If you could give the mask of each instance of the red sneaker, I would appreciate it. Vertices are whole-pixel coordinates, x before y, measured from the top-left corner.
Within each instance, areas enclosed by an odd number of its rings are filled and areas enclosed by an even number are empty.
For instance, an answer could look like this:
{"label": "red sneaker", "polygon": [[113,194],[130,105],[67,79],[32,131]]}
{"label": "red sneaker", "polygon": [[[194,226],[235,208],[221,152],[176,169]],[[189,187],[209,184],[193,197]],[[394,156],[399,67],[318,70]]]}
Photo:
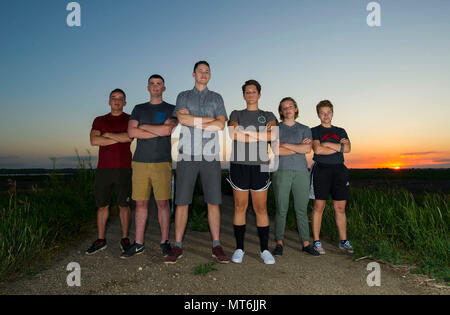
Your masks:
{"label": "red sneaker", "polygon": [[221,245],[214,247],[212,250],[212,257],[216,259],[219,263],[229,263],[230,261],[229,257],[225,254],[223,249]]}
{"label": "red sneaker", "polygon": [[166,257],[164,262],[167,264],[175,264],[179,258],[180,259],[182,257],[183,249],[177,246],[174,246],[167,257]]}

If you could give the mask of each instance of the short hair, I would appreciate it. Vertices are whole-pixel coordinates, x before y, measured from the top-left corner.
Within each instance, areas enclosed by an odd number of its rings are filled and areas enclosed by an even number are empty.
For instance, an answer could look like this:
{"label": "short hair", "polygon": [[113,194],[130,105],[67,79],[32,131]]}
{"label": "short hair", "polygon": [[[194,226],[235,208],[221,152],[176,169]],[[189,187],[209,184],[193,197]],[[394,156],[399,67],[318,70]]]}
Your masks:
{"label": "short hair", "polygon": [[111,92],[109,96],[110,99],[112,95],[112,94],[118,92],[122,94],[123,94],[124,98],[125,99],[126,99],[126,95],[124,91],[121,89],[117,88],[112,91]]}
{"label": "short hair", "polygon": [[319,114],[320,109],[324,107],[328,107],[330,108],[332,112],[334,112],[333,108],[333,104],[328,100],[322,100],[321,103],[320,101],[316,107],[317,114]]}
{"label": "short hair", "polygon": [[250,85],[252,85],[256,86],[257,89],[259,94],[261,94],[261,86],[258,81],[252,79],[247,81],[246,81],[244,85],[242,87],[243,94],[245,94],[245,88]]}
{"label": "short hair", "polygon": [[279,105],[278,110],[280,117],[281,120],[284,120],[285,118],[282,113],[282,103],[286,101],[292,101],[294,105],[297,110],[297,113],[296,111],[294,119],[298,118],[299,114],[297,102],[291,97],[286,97],[281,100]]}
{"label": "short hair", "polygon": [[150,80],[153,79],[160,79],[164,82],[162,83],[165,83],[165,81],[163,77],[161,75],[157,74],[154,74],[150,76],[148,80],[148,83],[150,83]]}
{"label": "short hair", "polygon": [[208,66],[209,69],[210,67],[210,66],[208,62],[203,60],[201,61],[199,61],[195,64],[193,72],[195,72],[198,66],[203,65],[201,64]]}

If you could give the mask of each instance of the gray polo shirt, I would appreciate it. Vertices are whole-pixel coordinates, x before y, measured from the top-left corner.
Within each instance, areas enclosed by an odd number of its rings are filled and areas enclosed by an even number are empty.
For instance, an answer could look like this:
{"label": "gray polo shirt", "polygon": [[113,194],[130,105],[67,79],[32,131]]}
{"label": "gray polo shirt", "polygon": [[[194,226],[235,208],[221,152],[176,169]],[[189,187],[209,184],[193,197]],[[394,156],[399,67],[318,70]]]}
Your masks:
{"label": "gray polo shirt", "polygon": [[[221,95],[206,88],[205,90],[201,91],[197,90],[194,86],[194,89],[181,92],[178,96],[176,102],[176,106],[173,114],[176,118],[176,111],[184,108],[188,109],[191,115],[202,117],[211,117],[216,118],[223,115],[228,121],[228,117],[225,108],[223,99]],[[180,130],[179,153],[184,156],[194,156],[217,157],[220,151],[218,131],[213,132],[185,126],[182,125]]]}
{"label": "gray polo shirt", "polygon": [[[137,139],[137,146],[133,157],[133,161],[138,162],[153,163],[170,162],[172,161],[171,154],[171,136],[165,136],[163,137],[158,137],[150,139]],[[172,116],[175,106],[164,102],[160,104],[151,104],[149,102],[137,105],[136,105],[129,119],[138,121],[138,126],[146,124],[151,125],[163,125],[167,119],[175,119],[177,118]]]}
{"label": "gray polo shirt", "polygon": [[[292,126],[287,126],[282,122],[278,124],[279,130],[279,141],[281,142],[293,144],[301,144],[304,139],[308,138],[312,140],[312,136],[311,129],[307,126],[301,124],[297,122]],[[285,156],[279,156],[279,170],[307,170],[307,163],[306,159],[305,154],[296,153],[296,154]]]}

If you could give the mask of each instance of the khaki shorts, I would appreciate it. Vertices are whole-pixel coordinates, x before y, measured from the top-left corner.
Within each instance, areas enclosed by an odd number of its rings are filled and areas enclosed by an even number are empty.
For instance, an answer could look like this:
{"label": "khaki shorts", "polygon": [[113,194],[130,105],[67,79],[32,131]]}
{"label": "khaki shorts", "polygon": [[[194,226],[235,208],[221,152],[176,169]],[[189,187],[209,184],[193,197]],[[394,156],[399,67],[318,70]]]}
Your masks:
{"label": "khaki shorts", "polygon": [[133,175],[132,176],[132,200],[149,200],[153,188],[155,200],[161,201],[171,199],[171,195],[172,189],[171,185],[172,179],[172,165],[170,162],[154,163],[132,162]]}

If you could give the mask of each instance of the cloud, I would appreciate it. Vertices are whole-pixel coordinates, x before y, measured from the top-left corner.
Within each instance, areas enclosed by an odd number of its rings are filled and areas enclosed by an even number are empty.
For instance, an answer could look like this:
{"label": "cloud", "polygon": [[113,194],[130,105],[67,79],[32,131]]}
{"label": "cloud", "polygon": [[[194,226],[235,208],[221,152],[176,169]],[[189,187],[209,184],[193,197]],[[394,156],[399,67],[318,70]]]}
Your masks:
{"label": "cloud", "polygon": [[402,153],[399,155],[404,156],[419,156],[433,154],[437,154],[440,152],[431,151],[427,151],[429,152],[416,152]]}
{"label": "cloud", "polygon": [[450,163],[450,158],[444,158],[440,159],[434,159],[433,162],[440,163]]}

